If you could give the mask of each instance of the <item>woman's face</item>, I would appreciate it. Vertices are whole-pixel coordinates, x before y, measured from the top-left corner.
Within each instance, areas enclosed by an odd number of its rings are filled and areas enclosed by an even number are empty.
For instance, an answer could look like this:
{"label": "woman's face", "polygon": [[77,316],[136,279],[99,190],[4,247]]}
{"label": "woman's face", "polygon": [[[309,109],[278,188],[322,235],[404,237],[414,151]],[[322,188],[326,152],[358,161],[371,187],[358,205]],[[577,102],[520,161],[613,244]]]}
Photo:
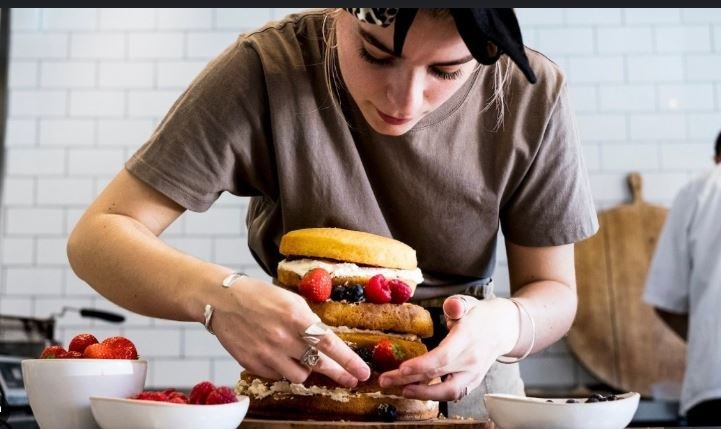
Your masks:
{"label": "woman's face", "polygon": [[393,55],[393,41],[394,25],[384,28],[377,25],[360,22],[349,13],[341,12],[337,18],[338,61],[345,85],[367,121],[377,133],[396,136],[404,134],[426,115],[433,111],[451,97],[455,91],[465,83],[470,76],[476,63],[460,36],[451,17],[439,19],[422,12],[417,15],[407,35],[401,58]]}

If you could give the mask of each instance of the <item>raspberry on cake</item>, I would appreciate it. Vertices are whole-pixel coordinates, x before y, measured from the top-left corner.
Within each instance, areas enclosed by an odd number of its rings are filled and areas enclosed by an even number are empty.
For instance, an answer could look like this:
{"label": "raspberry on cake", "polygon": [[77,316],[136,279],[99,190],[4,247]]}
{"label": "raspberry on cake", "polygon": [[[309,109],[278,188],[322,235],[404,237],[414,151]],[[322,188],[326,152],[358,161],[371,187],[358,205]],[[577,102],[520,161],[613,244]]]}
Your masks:
{"label": "raspberry on cake", "polygon": [[423,281],[414,250],[400,241],[368,233],[335,228],[308,228],[289,232],[282,237],[279,250],[286,258],[278,264],[277,282],[280,286],[298,293],[306,299],[312,311],[370,365],[372,377],[352,388],[344,388],[320,373],[313,373],[301,384],[266,379],[244,371],[235,392],[250,397],[249,417],[277,419],[351,420],[365,421],[422,420],[438,417],[438,402],[403,398],[399,387],[381,388],[377,379],[382,372],[397,368],[402,362],[426,353],[428,348],[419,339],[432,336],[433,326],[430,314],[422,307],[409,303],[417,285]]}

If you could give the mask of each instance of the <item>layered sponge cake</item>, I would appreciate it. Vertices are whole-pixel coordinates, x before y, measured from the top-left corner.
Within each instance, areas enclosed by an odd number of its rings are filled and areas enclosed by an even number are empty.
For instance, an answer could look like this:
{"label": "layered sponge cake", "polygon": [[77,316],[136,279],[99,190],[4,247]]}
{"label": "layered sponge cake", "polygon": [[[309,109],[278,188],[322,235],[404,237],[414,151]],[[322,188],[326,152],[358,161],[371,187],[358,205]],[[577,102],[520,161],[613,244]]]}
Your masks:
{"label": "layered sponge cake", "polygon": [[[365,421],[382,420],[425,420],[438,416],[438,402],[403,398],[399,387],[381,388],[378,383],[380,373],[395,369],[404,361],[425,354],[427,349],[420,339],[432,336],[433,326],[430,314],[423,308],[408,302],[423,277],[417,266],[415,251],[405,244],[393,239],[363,232],[334,228],[308,228],[289,232],[282,237],[279,250],[286,258],[278,264],[277,284],[304,296],[313,312],[360,356],[366,361],[371,369],[371,377],[353,388],[342,387],[322,374],[312,373],[303,384],[292,384],[286,381],[267,380],[246,371],[242,373],[236,389],[239,394],[248,395],[250,399],[249,417],[273,419],[353,420]],[[333,286],[324,293],[306,286],[319,278]]]}

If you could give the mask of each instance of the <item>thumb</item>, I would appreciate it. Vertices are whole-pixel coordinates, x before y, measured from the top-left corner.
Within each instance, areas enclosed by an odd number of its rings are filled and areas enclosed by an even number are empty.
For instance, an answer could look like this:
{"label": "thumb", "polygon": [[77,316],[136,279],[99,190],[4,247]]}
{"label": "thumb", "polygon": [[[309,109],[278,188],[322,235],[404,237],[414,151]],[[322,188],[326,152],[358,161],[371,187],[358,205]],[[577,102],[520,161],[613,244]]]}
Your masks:
{"label": "thumb", "polygon": [[463,299],[457,296],[451,296],[444,301],[443,306],[443,310],[447,320],[458,320],[464,316],[468,309]]}

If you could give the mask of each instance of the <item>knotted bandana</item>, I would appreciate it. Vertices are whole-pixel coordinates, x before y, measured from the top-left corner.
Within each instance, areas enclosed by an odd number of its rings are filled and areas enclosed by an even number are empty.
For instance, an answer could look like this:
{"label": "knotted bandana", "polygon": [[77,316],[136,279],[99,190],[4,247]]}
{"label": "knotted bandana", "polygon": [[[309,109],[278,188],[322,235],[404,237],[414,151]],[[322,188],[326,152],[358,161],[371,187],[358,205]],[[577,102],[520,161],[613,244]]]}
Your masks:
{"label": "knotted bandana", "polygon": [[[525,54],[520,28],[513,10],[509,8],[450,8],[450,13],[454,20],[459,33],[464,42],[475,59],[481,63],[487,65],[495,63],[503,53],[507,54],[516,64],[531,83],[536,83],[536,77]],[[386,27],[395,22],[394,39],[394,53],[400,57],[405,39],[418,10],[414,8],[346,8],[346,10],[363,22]]]}

